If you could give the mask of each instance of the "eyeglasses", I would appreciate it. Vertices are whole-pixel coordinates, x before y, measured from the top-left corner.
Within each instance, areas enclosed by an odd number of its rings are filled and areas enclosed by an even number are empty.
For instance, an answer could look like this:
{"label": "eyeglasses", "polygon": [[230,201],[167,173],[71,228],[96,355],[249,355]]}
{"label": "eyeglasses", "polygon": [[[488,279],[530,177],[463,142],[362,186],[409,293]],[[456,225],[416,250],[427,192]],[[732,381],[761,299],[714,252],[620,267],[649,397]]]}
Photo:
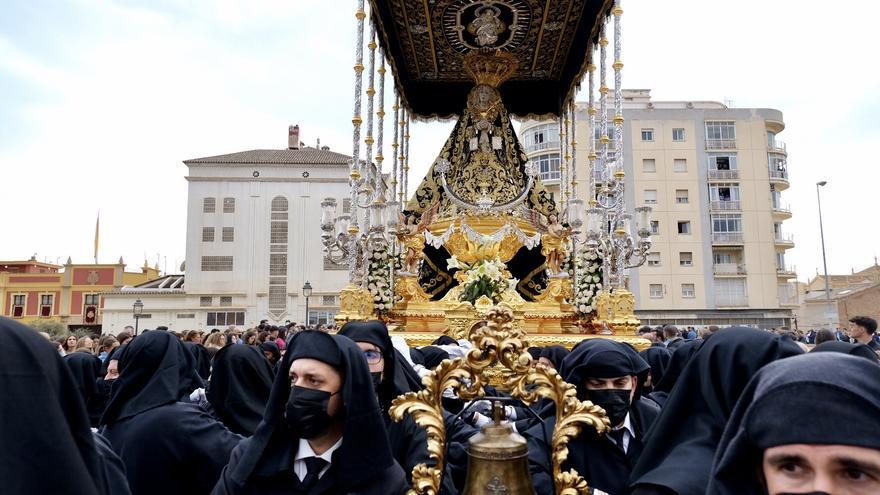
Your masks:
{"label": "eyeglasses", "polygon": [[368,364],[378,364],[383,358],[382,354],[378,351],[374,350],[368,350],[363,352],[365,358]]}

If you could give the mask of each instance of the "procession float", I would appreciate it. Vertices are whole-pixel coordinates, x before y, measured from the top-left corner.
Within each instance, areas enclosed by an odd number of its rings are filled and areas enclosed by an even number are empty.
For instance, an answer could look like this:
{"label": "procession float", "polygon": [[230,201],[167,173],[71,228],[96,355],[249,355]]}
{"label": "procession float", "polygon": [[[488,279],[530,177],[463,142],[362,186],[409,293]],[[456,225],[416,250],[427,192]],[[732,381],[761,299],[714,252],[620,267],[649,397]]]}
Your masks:
{"label": "procession float", "polygon": [[[437,466],[420,465],[413,473],[413,493],[438,494],[445,444],[440,394],[449,388],[465,400],[480,396],[489,381],[529,404],[542,396],[556,402],[557,428],[553,441],[554,477],[558,493],[587,493],[587,482],[575,472],[561,473],[568,440],[587,425],[603,432],[608,423],[601,408],[576,399],[574,389],[552,371],[530,367],[526,346],[559,344],[571,347],[586,338],[610,338],[644,348],[648,342],[638,338],[633,295],[627,288],[627,270],[644,263],[650,246],[649,207],[633,208],[626,203],[621,86],[621,8],[618,0],[373,0],[356,1],[355,21],[352,158],[350,166],[350,209],[342,214],[334,197],[323,200],[321,227],[325,258],[348,266],[349,283],[341,292],[337,323],[362,319],[380,319],[412,345],[427,345],[441,335],[470,340],[475,346],[466,357],[445,362],[425,379],[426,390],[399,398],[391,412],[397,419],[408,413],[429,432],[429,450]],[[514,119],[551,119],[558,123],[561,153],[559,191],[549,192],[516,134]],[[422,180],[410,184],[412,124],[429,125],[438,119],[456,122]],[[508,478],[469,480],[468,485],[482,487],[472,493],[531,493],[514,489],[522,469],[512,469]],[[577,157],[577,119],[589,120],[589,154]],[[587,107],[574,102],[586,82]]]}

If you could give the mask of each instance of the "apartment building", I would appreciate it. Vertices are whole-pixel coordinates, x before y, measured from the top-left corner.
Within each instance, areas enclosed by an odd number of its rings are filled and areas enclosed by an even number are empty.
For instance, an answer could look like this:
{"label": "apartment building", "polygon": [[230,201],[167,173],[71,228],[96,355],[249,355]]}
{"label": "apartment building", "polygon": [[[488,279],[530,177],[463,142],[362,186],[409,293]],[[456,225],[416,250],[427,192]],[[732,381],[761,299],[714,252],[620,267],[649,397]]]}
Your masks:
{"label": "apartment building", "polygon": [[[629,287],[636,295],[637,314],[645,324],[711,325],[752,325],[766,328],[791,324],[792,309],[798,307],[795,270],[786,264],[785,253],[794,246],[793,237],[785,231],[784,223],[792,214],[783,197],[789,183],[786,145],[777,136],[785,126],[780,110],[730,107],[714,101],[651,101],[650,90],[624,90],[623,155],[626,173],[626,198],[629,208],[642,205],[652,206],[652,246],[645,264],[630,272]],[[520,128],[520,139],[548,189],[559,197],[561,155],[558,122],[525,121]],[[587,201],[588,158],[591,135],[597,148],[601,130],[589,128],[588,103],[576,104],[578,197]],[[610,149],[617,148],[609,129]]]}

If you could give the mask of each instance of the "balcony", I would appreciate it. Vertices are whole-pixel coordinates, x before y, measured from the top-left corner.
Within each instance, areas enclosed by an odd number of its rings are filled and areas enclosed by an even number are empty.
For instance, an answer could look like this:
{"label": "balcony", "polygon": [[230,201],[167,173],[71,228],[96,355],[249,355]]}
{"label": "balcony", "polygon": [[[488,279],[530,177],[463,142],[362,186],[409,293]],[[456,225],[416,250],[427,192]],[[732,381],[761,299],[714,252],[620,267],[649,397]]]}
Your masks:
{"label": "balcony", "polygon": [[716,211],[721,211],[740,210],[740,201],[724,200],[716,200],[710,202],[710,209]]}
{"label": "balcony", "polygon": [[747,296],[743,295],[717,295],[715,299],[715,303],[717,307],[744,307],[748,306],[748,300]]}
{"label": "balcony", "polygon": [[769,178],[771,183],[775,184],[776,190],[782,190],[787,189],[789,185],[789,181],[788,174],[786,170],[775,170],[771,169],[769,172]]}
{"label": "balcony", "polygon": [[736,149],[736,139],[706,139],[706,150],[721,150]]}
{"label": "balcony", "polygon": [[712,240],[713,244],[743,244],[743,232],[713,232],[712,236]]}
{"label": "balcony", "polygon": [[739,178],[739,171],[735,169],[733,170],[720,170],[708,169],[708,180],[731,180]]}
{"label": "balcony", "polygon": [[776,245],[782,247],[789,248],[793,248],[794,246],[793,236],[791,234],[775,233],[774,236],[774,240]]}
{"label": "balcony", "polygon": [[791,214],[790,206],[786,205],[776,204],[772,204],[771,207],[772,213],[778,217],[781,217],[786,219],[792,217],[792,212]]}
{"label": "balcony", "polygon": [[777,273],[777,277],[784,278],[794,278],[797,276],[794,267],[782,266],[776,269]]}
{"label": "balcony", "polygon": [[547,141],[539,143],[535,143],[531,144],[525,146],[525,151],[528,153],[545,150],[551,149],[558,150],[560,149],[560,143],[559,139],[554,141]]}
{"label": "balcony", "polygon": [[746,275],[746,268],[744,264],[738,263],[717,263],[713,265],[713,272],[715,276],[742,276]]}
{"label": "balcony", "polygon": [[787,154],[786,144],[779,140],[775,140],[772,142],[768,142],[768,149],[770,152],[774,152],[778,153]]}

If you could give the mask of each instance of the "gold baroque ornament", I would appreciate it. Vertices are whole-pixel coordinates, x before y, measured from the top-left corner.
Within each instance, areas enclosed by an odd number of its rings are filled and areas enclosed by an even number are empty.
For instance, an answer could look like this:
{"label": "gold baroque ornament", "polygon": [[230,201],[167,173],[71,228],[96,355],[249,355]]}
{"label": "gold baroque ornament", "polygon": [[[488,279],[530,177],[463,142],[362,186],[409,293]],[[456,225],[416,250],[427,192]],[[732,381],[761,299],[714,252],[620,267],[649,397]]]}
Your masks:
{"label": "gold baroque ornament", "polygon": [[426,430],[429,456],[436,462],[432,468],[423,463],[415,466],[412,472],[413,485],[407,495],[438,495],[445,466],[445,450],[446,436],[441,399],[444,390],[450,389],[463,400],[468,401],[485,395],[484,385],[500,373],[504,380],[501,388],[528,405],[543,397],[554,401],[556,408],[556,424],[551,441],[553,472],[556,493],[562,495],[574,495],[587,493],[587,481],[574,470],[562,472],[561,467],[568,457],[568,442],[580,434],[583,425],[595,428],[600,434],[609,430],[609,422],[602,409],[588,401],[578,401],[575,386],[564,381],[555,371],[540,367],[531,368],[531,357],[526,351],[528,344],[524,330],[515,326],[512,309],[502,306],[496,306],[488,310],[485,324],[472,329],[469,337],[474,346],[465,357],[444,361],[423,379],[424,389],[418,392],[410,392],[395,399],[389,412],[394,421],[401,421],[405,414],[410,414],[418,425]]}

